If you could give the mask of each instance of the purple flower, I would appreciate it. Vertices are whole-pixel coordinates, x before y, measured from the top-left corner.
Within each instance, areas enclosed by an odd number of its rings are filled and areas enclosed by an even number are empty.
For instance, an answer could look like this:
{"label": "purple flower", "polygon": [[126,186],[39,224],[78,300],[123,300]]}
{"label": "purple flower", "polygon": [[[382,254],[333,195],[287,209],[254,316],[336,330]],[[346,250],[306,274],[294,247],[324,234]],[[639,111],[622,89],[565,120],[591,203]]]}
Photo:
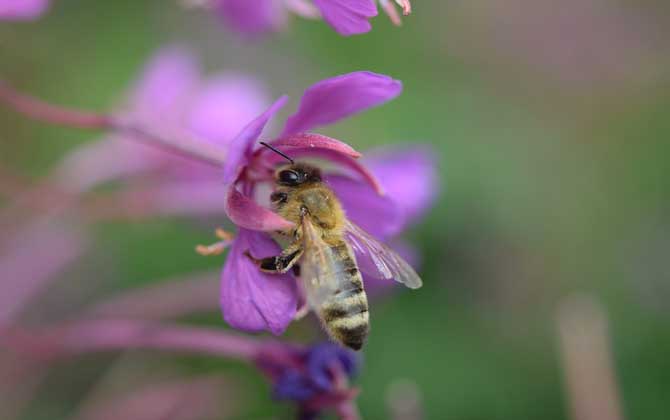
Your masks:
{"label": "purple flower", "polygon": [[287,15],[281,0],[218,0],[214,5],[216,12],[223,18],[224,22],[237,31],[252,36],[280,29],[285,23]]}
{"label": "purple flower", "polygon": [[[255,79],[239,74],[223,73],[204,78],[194,57],[186,49],[171,47],[159,51],[149,62],[129,93],[121,111],[122,117],[147,130],[168,136],[184,136],[196,141],[210,142],[225,151],[232,140],[245,123],[264,109],[269,101],[264,87]],[[127,133],[111,133],[106,139],[82,146],[66,157],[58,169],[56,177],[63,186],[79,192],[86,191],[104,182],[134,175],[161,172],[162,188],[180,191],[179,200],[165,205],[182,205],[199,197],[213,195],[200,188],[189,197],[185,196],[188,189],[183,188],[184,181],[220,181],[220,170],[198,163],[194,163],[149,145],[140,144]],[[220,186],[217,182],[217,194]]]}
{"label": "purple flower", "polygon": [[[340,168],[339,173],[326,173],[325,178],[341,202],[349,219],[380,239],[394,237],[414,218],[421,214],[436,192],[432,161],[424,150],[416,150],[398,155],[388,154],[372,161],[375,170],[392,172],[394,168],[402,174],[406,169],[410,182],[399,175],[389,176],[380,183],[370,170],[356,160],[361,155],[345,143],[322,135],[305,132],[319,126],[333,123],[394,98],[402,91],[401,83],[387,76],[366,72],[355,72],[322,81],[307,89],[295,114],[288,118],[280,136],[271,143],[294,158],[309,157],[323,159]],[[255,259],[278,254],[279,249],[269,238],[268,232],[290,229],[293,224],[259,203],[267,201],[268,191],[262,192],[262,186],[273,182],[273,169],[283,159],[265,148],[257,148],[257,142],[270,118],[285,104],[287,97],[282,97],[267,110],[247,125],[231,144],[223,175],[226,186],[225,210],[228,216],[240,229],[239,237],[233,242],[223,271],[221,301],[224,318],[233,327],[249,331],[267,330],[279,335],[294,318],[299,299],[291,273],[280,276],[264,274],[244,254],[248,250]],[[360,267],[366,278],[377,271],[362,257]],[[415,205],[402,205],[405,196],[419,200]],[[393,194],[381,194],[385,187]]]}
{"label": "purple flower", "polygon": [[45,13],[49,6],[49,0],[0,0],[0,20],[31,20],[39,18],[44,13]]}
{"label": "purple flower", "polygon": [[314,0],[315,5],[318,7],[325,21],[340,34],[346,36],[363,33],[370,32],[371,26],[368,19],[377,15],[377,8],[374,0]]}
{"label": "purple flower", "polygon": [[273,395],[279,400],[295,401],[300,407],[300,418],[312,418],[329,407],[341,411],[356,397],[357,391],[349,387],[349,382],[357,373],[359,362],[358,358],[352,351],[344,349],[332,343],[323,343],[307,348],[294,348],[283,345],[266,346],[258,355],[256,359],[256,364],[269,378],[273,385]]}
{"label": "purple flower", "polygon": [[[285,26],[287,11],[307,18],[316,18],[321,17],[334,29],[341,35],[347,36],[369,32],[371,28],[369,20],[378,14],[376,0],[313,0],[311,4],[308,0],[214,0],[214,9],[223,18],[226,23],[239,32],[252,36],[271,31],[275,31]],[[379,0],[384,10],[394,24],[400,25],[400,17],[391,0]],[[410,0],[395,0],[401,7],[405,16],[411,12]]]}

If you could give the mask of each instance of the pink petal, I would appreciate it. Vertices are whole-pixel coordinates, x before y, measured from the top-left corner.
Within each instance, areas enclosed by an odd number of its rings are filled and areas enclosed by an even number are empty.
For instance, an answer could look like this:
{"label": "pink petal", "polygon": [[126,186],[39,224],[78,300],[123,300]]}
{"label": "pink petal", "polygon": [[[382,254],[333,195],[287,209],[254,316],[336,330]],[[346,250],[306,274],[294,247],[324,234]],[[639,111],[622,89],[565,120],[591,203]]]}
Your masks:
{"label": "pink petal", "polygon": [[322,135],[314,133],[298,133],[279,138],[273,141],[271,145],[281,148],[285,147],[296,148],[317,148],[326,149],[355,158],[360,158],[361,154],[345,143],[335,139]]}
{"label": "pink petal", "polygon": [[242,75],[228,75],[222,74],[207,80],[193,96],[193,100],[189,103],[190,115],[188,125],[196,136],[216,143],[220,145],[227,146],[244,127],[247,122],[252,120],[266,109],[270,101],[265,87],[256,79]]}
{"label": "pink petal", "polygon": [[31,20],[39,17],[49,8],[49,0],[0,0],[0,20]]}
{"label": "pink petal", "polygon": [[370,31],[371,27],[368,19],[377,15],[376,5],[374,0],[314,0],[314,4],[319,8],[323,16],[324,20],[340,34],[346,36],[363,33]]}
{"label": "pink petal", "polygon": [[359,71],[323,80],[308,88],[302,98],[298,111],[287,120],[282,136],[295,133],[309,131],[316,127],[333,123],[361,112],[369,108],[380,105],[398,96],[402,90],[402,83],[388,76],[365,71]]}
{"label": "pink petal", "polygon": [[365,162],[370,171],[374,173],[381,183],[388,196],[393,199],[403,212],[406,224],[415,221],[425,213],[434,202],[439,192],[439,179],[437,171],[437,164],[434,151],[428,146],[413,146],[412,148],[379,150],[366,154]]}
{"label": "pink petal", "polygon": [[115,318],[134,318],[146,320],[153,320],[169,318],[175,318],[198,313],[215,312],[220,306],[214,298],[220,287],[219,273],[207,271],[205,272],[180,276],[162,281],[152,285],[123,292],[91,307],[84,318],[98,317]]}
{"label": "pink petal", "polygon": [[330,175],[326,178],[327,184],[333,189],[343,206],[348,218],[369,233],[380,238],[387,238],[399,233],[403,225],[402,213],[394,201],[386,196],[381,196],[369,185],[344,176]]}
{"label": "pink petal", "polygon": [[85,192],[107,182],[113,181],[157,168],[162,160],[166,157],[166,152],[130,139],[116,135],[112,135],[100,140],[82,144],[70,152],[61,162],[55,172],[54,176],[58,184],[71,191],[81,193]]}
{"label": "pink petal", "polygon": [[284,25],[286,18],[286,13],[284,8],[280,1],[276,0],[220,0],[216,3],[217,7],[216,10],[226,23],[239,32],[249,35],[256,35],[279,29]]}
{"label": "pink petal", "polygon": [[[348,169],[360,176],[362,180],[369,184],[378,194],[383,195],[384,191],[380,183],[375,176],[355,159],[330,149],[314,148],[296,148],[294,149],[287,149],[291,157],[297,159],[301,157],[312,157],[319,158]],[[280,163],[285,161],[282,157],[273,153],[267,153],[264,157],[267,163],[271,165]]]}
{"label": "pink petal", "polygon": [[295,225],[277,214],[266,208],[261,206],[254,201],[237,190],[234,184],[228,187],[225,199],[225,209],[226,213],[233,223],[243,228],[258,231],[274,231],[291,229]]}
{"label": "pink petal", "polygon": [[200,70],[195,59],[189,51],[179,47],[169,47],[161,50],[153,57],[145,67],[143,74],[132,89],[130,109],[134,117],[144,122],[165,125],[166,123],[174,125],[179,119],[175,117],[181,110],[183,102],[199,82]]}
{"label": "pink petal", "polygon": [[148,191],[140,190],[131,193],[143,195],[138,197],[138,201],[150,201],[151,207],[156,209],[156,215],[182,215],[186,216],[193,215],[220,215],[226,212],[225,199],[227,190],[221,180],[198,180],[182,182],[168,182],[150,187]]}
{"label": "pink petal", "polygon": [[249,163],[249,159],[255,143],[257,141],[269,119],[285,105],[288,99],[288,96],[282,96],[263,113],[246,125],[231,143],[228,156],[224,167],[223,182],[229,184],[236,181],[243,167]]}
{"label": "pink petal", "polygon": [[282,333],[295,316],[297,304],[296,282],[291,275],[274,275],[261,272],[256,264],[243,254],[247,251],[255,258],[261,258],[278,255],[281,251],[278,245],[266,234],[240,229],[228,256],[223,271],[221,285],[221,303],[224,319],[233,327],[247,331],[259,331],[268,330],[277,335]]}

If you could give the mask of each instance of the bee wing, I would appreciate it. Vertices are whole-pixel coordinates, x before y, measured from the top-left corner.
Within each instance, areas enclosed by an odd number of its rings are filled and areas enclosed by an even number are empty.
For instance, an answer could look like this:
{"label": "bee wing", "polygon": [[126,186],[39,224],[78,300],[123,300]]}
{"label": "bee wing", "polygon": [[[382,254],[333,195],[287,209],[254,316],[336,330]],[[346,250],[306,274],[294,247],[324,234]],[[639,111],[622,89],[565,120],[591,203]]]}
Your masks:
{"label": "bee wing", "polygon": [[308,303],[312,308],[319,309],[324,302],[335,294],[338,289],[343,289],[346,285],[346,279],[341,268],[342,264],[328,244],[322,238],[320,233],[311,221],[307,214],[302,220],[303,246],[304,251],[301,262],[300,271],[300,276]]}
{"label": "bee wing", "polygon": [[352,222],[347,220],[345,224],[345,231],[348,237],[350,244],[355,251],[371,261],[380,277],[386,279],[392,279],[412,289],[416,289],[422,286],[422,280],[411,266],[399,255],[394,251],[376,239]]}

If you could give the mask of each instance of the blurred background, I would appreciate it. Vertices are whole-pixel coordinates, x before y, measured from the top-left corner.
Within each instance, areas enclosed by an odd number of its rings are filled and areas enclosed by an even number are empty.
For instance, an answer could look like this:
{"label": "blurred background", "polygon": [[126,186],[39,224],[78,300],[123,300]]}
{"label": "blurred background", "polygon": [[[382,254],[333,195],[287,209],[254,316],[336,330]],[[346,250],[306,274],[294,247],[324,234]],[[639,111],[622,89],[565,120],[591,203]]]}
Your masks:
{"label": "blurred background", "polygon": [[[670,8],[666,2],[651,0],[514,0],[479,2],[418,0],[401,28],[394,27],[382,14],[374,19],[371,33],[344,39],[322,22],[292,17],[284,31],[251,41],[232,32],[215,16],[165,0],[57,0],[42,19],[29,23],[0,23],[0,71],[13,85],[52,102],[94,110],[114,108],[155,50],[174,43],[193,49],[208,71],[231,70],[260,78],[274,97],[287,92],[295,104],[305,88],[321,79],[356,70],[372,70],[404,81],[404,92],[397,100],[319,132],[344,140],[359,150],[393,144],[429,143],[436,151],[442,190],[429,215],[405,235],[420,251],[424,287],[416,292],[397,290],[373,302],[374,324],[357,384],[362,389],[358,402],[364,418],[497,419],[666,419],[670,378],[670,275],[667,267],[670,251]],[[226,222],[221,218],[158,217],[87,224],[83,246],[22,311],[23,322],[35,324],[69,318],[96,299],[196,272],[219,272],[223,258],[202,258],[193,252],[194,244],[210,241],[212,228]],[[248,419],[291,418],[292,407],[272,400],[267,382],[252,366],[219,358],[135,352],[88,356],[59,364],[42,377],[20,419],[66,419],[111,375],[119,375],[135,385],[142,379],[194,374],[221,377],[216,400],[225,407],[213,418]],[[35,123],[0,106],[0,157],[3,205],[10,208],[22,191],[21,182],[41,182],[68,151],[100,138],[99,134]],[[11,229],[32,223],[39,211],[3,212],[2,253],[13,255]],[[284,338],[306,342],[319,336],[312,322],[293,323]],[[227,329],[214,305],[209,313],[189,317],[184,321]],[[1,273],[2,288],[20,288],[22,278]],[[37,261],[48,259],[59,247],[30,255]],[[122,373],[115,367],[122,358],[129,358]]]}

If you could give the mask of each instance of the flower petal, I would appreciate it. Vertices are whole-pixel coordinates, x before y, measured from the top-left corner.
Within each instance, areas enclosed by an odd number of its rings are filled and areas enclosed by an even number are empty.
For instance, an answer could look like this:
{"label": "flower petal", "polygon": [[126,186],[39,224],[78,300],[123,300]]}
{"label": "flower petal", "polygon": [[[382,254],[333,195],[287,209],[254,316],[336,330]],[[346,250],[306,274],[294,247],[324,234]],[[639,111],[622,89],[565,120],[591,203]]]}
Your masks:
{"label": "flower petal", "polygon": [[370,31],[371,27],[368,19],[377,15],[377,9],[374,0],[314,0],[314,4],[318,7],[322,14],[325,21],[340,34],[346,36],[363,33]]}
{"label": "flower petal", "polygon": [[157,215],[219,215],[225,212],[225,186],[218,180],[204,180],[190,181],[183,181],[167,182],[151,186],[148,191],[143,189],[131,190],[131,193],[141,194],[144,199],[150,201]]}
{"label": "flower petal", "polygon": [[235,30],[248,35],[256,35],[279,29],[285,23],[286,17],[285,11],[281,3],[276,0],[219,0],[216,4],[218,12],[225,22]]}
{"label": "flower petal", "polygon": [[332,372],[333,364],[337,364],[347,376],[352,377],[357,371],[358,360],[356,354],[349,350],[332,343],[325,343],[314,346],[310,351],[307,358],[307,372],[314,385],[322,391],[331,391],[334,387]]}
{"label": "flower petal", "polygon": [[243,167],[248,164],[250,155],[254,145],[270,118],[284,106],[288,99],[288,96],[282,96],[263,113],[257,117],[244,127],[231,143],[228,156],[224,168],[224,174],[223,179],[225,183],[229,184],[236,181]]}
{"label": "flower petal", "polygon": [[222,74],[207,80],[194,95],[194,99],[190,104],[191,113],[188,124],[195,135],[223,146],[227,146],[244,126],[248,122],[264,111],[270,101],[265,88],[258,80],[242,75],[230,75]]}
{"label": "flower petal", "polygon": [[326,179],[327,184],[332,188],[342,204],[348,218],[367,232],[378,238],[387,238],[399,233],[403,225],[403,217],[396,203],[387,196],[381,196],[369,185],[344,176],[334,175],[328,175]]}
{"label": "flower petal", "polygon": [[287,120],[282,136],[308,131],[316,127],[333,123],[372,107],[380,105],[398,96],[402,90],[402,83],[388,76],[365,71],[359,71],[323,80],[308,88],[302,98],[298,111]]}
{"label": "flower petal", "polygon": [[247,331],[259,331],[268,330],[277,335],[282,333],[295,316],[297,303],[296,282],[290,274],[274,275],[261,272],[256,264],[244,254],[248,251],[255,258],[261,258],[278,255],[281,251],[278,245],[266,234],[240,229],[228,256],[223,270],[221,286],[221,302],[224,319],[233,327]]}
{"label": "flower petal", "polygon": [[121,292],[99,303],[92,305],[83,318],[115,318],[149,320],[174,319],[190,315],[204,313],[210,313],[220,309],[218,302],[211,297],[216,295],[220,289],[220,281],[216,276],[221,274],[210,270],[192,274],[182,275],[163,280],[154,284]]}
{"label": "flower petal", "polygon": [[404,214],[405,224],[418,219],[432,204],[438,195],[439,185],[435,153],[428,147],[414,147],[410,149],[393,149],[379,150],[366,154],[364,161],[369,170],[374,173],[381,183],[386,193],[400,208]]}
{"label": "flower petal", "polygon": [[333,138],[314,133],[298,133],[276,139],[272,143],[273,146],[280,147],[311,148],[319,148],[331,150],[354,158],[360,158],[361,154],[345,143]]}
{"label": "flower petal", "polygon": [[39,17],[49,8],[49,0],[0,0],[0,20],[31,20]]}
{"label": "flower petal", "polygon": [[146,123],[155,123],[163,125],[167,123],[175,124],[178,120],[175,116],[180,110],[182,103],[199,81],[200,70],[195,58],[188,50],[180,47],[168,47],[158,51],[146,66],[142,75],[131,90],[130,107],[134,117]]}
{"label": "flower petal", "polygon": [[74,149],[67,155],[62,160],[55,171],[53,177],[60,186],[74,192],[81,193],[88,191],[104,183],[131,176],[157,168],[161,161],[160,157],[165,157],[166,152],[116,134],[112,134],[100,140],[83,144]]}
{"label": "flower petal", "polygon": [[274,386],[273,392],[275,399],[282,400],[307,401],[315,396],[317,392],[307,377],[298,371],[293,369],[287,369],[278,379]]}
{"label": "flower petal", "polygon": [[268,209],[259,205],[255,201],[238,191],[235,185],[231,183],[228,187],[226,194],[224,207],[226,213],[233,223],[243,228],[258,231],[269,231],[286,230],[291,228],[295,225]]}

